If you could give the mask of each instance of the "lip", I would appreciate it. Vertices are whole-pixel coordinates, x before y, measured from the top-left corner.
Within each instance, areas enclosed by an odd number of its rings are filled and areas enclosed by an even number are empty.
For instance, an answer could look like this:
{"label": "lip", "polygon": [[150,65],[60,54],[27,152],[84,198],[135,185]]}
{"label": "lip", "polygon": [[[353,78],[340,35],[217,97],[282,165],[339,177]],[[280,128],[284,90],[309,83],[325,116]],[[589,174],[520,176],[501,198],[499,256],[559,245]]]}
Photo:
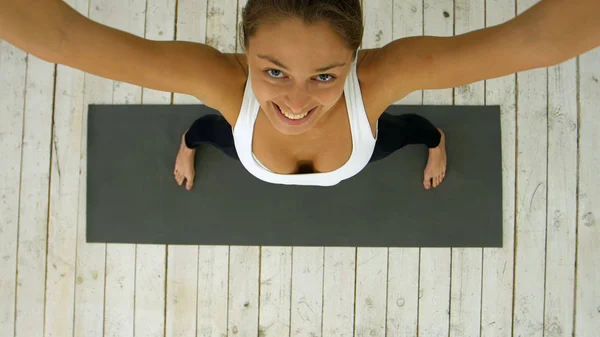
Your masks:
{"label": "lip", "polygon": [[300,125],[305,123],[309,120],[313,113],[317,108],[317,107],[314,108],[310,110],[306,116],[300,119],[296,120],[292,120],[284,116],[279,107],[274,102],[270,102],[273,104],[273,108],[276,113],[284,123],[288,125],[295,126]]}

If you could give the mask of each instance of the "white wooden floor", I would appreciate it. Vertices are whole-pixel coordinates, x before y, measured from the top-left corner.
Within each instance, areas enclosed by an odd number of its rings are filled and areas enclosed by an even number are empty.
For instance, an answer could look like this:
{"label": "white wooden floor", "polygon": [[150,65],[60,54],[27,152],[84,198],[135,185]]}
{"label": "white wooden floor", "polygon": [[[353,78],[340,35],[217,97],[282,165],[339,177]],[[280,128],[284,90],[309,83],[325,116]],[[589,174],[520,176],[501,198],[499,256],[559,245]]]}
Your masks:
{"label": "white wooden floor", "polygon": [[[500,104],[502,108],[505,248],[499,249],[320,248],[199,247],[85,244],[86,108],[88,103],[175,104],[199,103],[186,95],[158,92],[94,77],[72,69],[44,62],[0,40],[0,337],[191,336],[281,336],[333,337],[362,336],[508,336],[541,337],[600,336],[600,49],[552,68],[536,70],[454,89],[413,93],[399,104]],[[70,4],[93,19],[147,38],[207,42],[225,52],[236,51],[236,15],[244,0],[68,0]],[[533,4],[534,0],[365,0],[366,31],[364,47],[382,46],[393,39],[413,35],[451,35],[504,22]]]}

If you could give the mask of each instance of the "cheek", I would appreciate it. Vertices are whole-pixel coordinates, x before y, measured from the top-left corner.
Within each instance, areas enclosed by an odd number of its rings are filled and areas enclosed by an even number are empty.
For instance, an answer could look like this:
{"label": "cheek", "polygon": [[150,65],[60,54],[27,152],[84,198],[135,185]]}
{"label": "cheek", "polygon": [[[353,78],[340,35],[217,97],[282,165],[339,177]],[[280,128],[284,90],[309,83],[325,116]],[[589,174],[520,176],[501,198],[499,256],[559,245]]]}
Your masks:
{"label": "cheek", "polygon": [[333,106],[339,99],[343,94],[344,86],[342,85],[336,85],[336,86],[319,91],[316,95],[321,103],[322,105],[329,106]]}
{"label": "cheek", "polygon": [[278,90],[273,86],[269,84],[262,81],[253,81],[252,86],[253,84],[253,90],[256,97],[259,103],[262,104],[266,102],[274,99],[278,94]]}

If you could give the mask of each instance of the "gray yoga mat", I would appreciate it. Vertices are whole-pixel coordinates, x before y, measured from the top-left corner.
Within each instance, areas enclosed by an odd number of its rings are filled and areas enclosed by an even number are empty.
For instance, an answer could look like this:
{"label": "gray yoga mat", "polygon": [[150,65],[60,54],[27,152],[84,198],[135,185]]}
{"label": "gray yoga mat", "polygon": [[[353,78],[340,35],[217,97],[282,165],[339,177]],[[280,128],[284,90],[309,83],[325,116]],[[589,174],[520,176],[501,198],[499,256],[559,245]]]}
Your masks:
{"label": "gray yoga mat", "polygon": [[360,174],[333,187],[309,187],[274,185],[263,182],[250,175],[238,161],[229,158],[211,146],[200,147],[197,152],[195,186],[191,192],[176,184],[173,177],[173,167],[182,134],[200,115],[217,112],[203,105],[89,105],[88,133],[87,206],[87,242],[111,243],[222,245],[394,247],[502,247],[502,188],[500,110],[498,106],[392,106],[387,111],[393,114],[414,113],[424,116],[445,130],[447,137],[448,165],[446,179],[439,188],[426,191],[421,182],[428,154],[425,146],[409,146],[381,161],[370,164]]}

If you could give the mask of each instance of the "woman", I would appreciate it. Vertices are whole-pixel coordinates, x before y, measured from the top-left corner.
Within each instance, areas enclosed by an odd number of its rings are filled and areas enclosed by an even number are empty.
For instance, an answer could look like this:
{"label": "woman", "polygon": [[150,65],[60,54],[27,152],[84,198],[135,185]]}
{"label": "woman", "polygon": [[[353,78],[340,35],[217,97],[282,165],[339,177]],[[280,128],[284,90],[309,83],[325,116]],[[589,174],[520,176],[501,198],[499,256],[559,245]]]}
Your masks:
{"label": "woman", "polygon": [[446,162],[444,134],[425,119],[415,115],[393,116],[383,113],[388,106],[417,90],[449,88],[530,69],[555,65],[600,45],[600,23],[594,16],[600,11],[600,0],[544,0],[516,18],[501,25],[453,37],[411,37],[397,40],[381,48],[358,51],[363,30],[360,0],[249,0],[243,12],[242,32],[246,54],[225,54],[203,44],[184,42],[163,42],[146,40],[96,23],[82,16],[61,1],[0,0],[0,37],[20,48],[50,62],[59,63],[100,76],[153,89],[193,95],[222,115],[198,119],[183,135],[174,171],[176,182],[191,190],[194,177],[194,148],[204,142],[212,143],[231,156],[239,159],[247,170],[258,178],[268,182],[282,184],[331,186],[356,174],[371,161],[379,159],[408,144],[426,144],[429,148],[429,159],[425,169],[423,185],[427,189],[438,186],[444,178]]}

